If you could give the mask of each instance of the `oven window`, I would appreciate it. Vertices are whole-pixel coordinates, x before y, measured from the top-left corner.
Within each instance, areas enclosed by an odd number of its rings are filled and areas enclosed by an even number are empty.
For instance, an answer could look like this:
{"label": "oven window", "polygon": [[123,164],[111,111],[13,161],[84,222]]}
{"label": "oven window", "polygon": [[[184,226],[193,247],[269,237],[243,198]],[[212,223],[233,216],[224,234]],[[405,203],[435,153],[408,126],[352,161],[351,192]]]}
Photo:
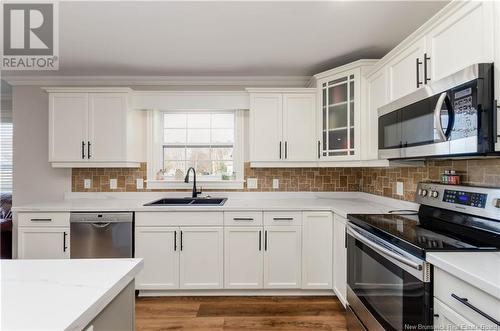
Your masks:
{"label": "oven window", "polygon": [[391,262],[366,245],[348,235],[348,285],[363,304],[386,330],[404,330],[406,325],[426,325],[428,317],[427,309],[430,309],[428,302],[428,292],[425,284],[401,268]]}

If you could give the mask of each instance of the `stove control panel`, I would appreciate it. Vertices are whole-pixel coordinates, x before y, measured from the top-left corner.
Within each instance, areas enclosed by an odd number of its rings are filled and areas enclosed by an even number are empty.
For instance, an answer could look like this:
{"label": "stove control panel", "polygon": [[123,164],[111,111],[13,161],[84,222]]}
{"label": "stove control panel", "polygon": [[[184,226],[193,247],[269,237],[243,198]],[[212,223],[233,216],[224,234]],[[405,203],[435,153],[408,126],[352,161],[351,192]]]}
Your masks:
{"label": "stove control panel", "polygon": [[467,186],[449,185],[434,183],[419,183],[416,194],[416,202],[422,204],[435,207],[457,211],[473,215],[481,216],[500,220],[500,189],[496,188],[479,187]]}

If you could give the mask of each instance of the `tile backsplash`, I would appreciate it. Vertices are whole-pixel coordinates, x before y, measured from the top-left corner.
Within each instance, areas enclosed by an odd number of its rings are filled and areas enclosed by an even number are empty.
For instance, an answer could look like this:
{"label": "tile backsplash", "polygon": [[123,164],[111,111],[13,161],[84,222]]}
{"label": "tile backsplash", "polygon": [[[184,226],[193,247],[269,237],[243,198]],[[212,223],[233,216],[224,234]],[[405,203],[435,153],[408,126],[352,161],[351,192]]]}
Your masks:
{"label": "tile backsplash", "polygon": [[[439,181],[441,174],[446,170],[454,170],[461,175],[462,182],[466,184],[500,187],[500,159],[480,159],[476,160],[450,160],[426,161],[424,166],[420,167],[363,168],[251,168],[249,163],[245,164],[245,178],[258,178],[258,189],[249,189],[245,187],[242,191],[359,191],[411,201],[415,198],[416,185],[421,181]],[[142,163],[140,168],[72,168],[72,192],[123,192],[154,191],[147,189],[136,190],[136,179],[141,178],[145,180],[147,175],[146,163]],[[396,195],[396,182],[403,182],[404,188],[404,196]],[[109,190],[109,180],[117,178],[117,189]],[[84,179],[92,179],[92,188],[84,189]],[[279,179],[279,189],[272,189],[273,179]],[[171,191],[187,191],[185,190],[167,190]],[[153,190],[157,191],[168,191],[166,190]]]}

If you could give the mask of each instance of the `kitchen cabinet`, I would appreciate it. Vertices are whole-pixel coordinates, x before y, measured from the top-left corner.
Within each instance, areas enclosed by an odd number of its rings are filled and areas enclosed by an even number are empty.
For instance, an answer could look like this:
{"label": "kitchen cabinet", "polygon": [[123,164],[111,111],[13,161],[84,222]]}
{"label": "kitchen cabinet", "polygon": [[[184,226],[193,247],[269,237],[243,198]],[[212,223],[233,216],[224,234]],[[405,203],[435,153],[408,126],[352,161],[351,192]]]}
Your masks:
{"label": "kitchen cabinet", "polygon": [[434,299],[434,329],[441,330],[460,330],[464,329],[471,330],[480,330],[475,325],[447,306],[437,299]]}
{"label": "kitchen cabinet", "polygon": [[314,162],[316,153],[315,146],[315,111],[316,97],[314,89],[271,89],[260,88],[256,89],[247,89],[250,96],[250,161],[254,164],[273,163],[277,165],[281,163],[306,162]]}
{"label": "kitchen cabinet", "polygon": [[[500,2],[496,1],[498,2],[494,2],[494,11],[495,15],[494,24],[495,22],[494,31],[494,61],[495,97],[497,109],[497,129],[500,128],[500,66]],[[495,150],[500,152],[500,131],[497,130],[497,141],[495,145]]]}
{"label": "kitchen cabinet", "polygon": [[45,89],[49,94],[49,162],[55,167],[137,167],[142,160],[141,143],[142,139],[143,115],[140,111],[134,111],[129,107],[131,90],[127,88],[100,89],[56,88]]}
{"label": "kitchen cabinet", "polygon": [[225,288],[234,289],[242,289],[263,288],[263,260],[264,252],[262,238],[264,229],[260,226],[234,226],[232,227],[226,227],[224,239],[225,259],[224,274]]}
{"label": "kitchen cabinet", "polygon": [[19,227],[18,232],[18,259],[68,259],[70,256],[70,242],[69,238],[70,231],[70,227]]}
{"label": "kitchen cabinet", "polygon": [[425,62],[424,64],[425,44],[425,38],[420,38],[398,54],[387,64],[387,68],[389,80],[389,95],[391,100],[397,99],[412,92],[425,84],[424,70]]}
{"label": "kitchen cabinet", "polygon": [[370,147],[366,138],[360,138],[365,135],[361,128],[374,123],[368,123],[368,114],[366,98],[366,92],[367,83],[365,76],[376,61],[370,60],[359,60],[344,66],[321,73],[314,76],[318,92],[318,101],[320,105],[317,111],[317,158],[323,165],[327,166],[327,161],[343,161],[367,159],[368,155],[375,154],[361,151]]}
{"label": "kitchen cabinet", "polygon": [[134,256],[144,258],[144,269],[137,276],[136,285],[137,289],[145,290],[150,289],[212,289],[223,288],[223,232],[221,227],[156,227],[141,226],[136,228],[136,238],[135,242],[136,252]]}
{"label": "kitchen cabinet", "polygon": [[144,269],[136,276],[136,289],[177,289],[179,286],[179,244],[177,238],[181,229],[177,227],[136,227],[135,232],[135,257],[144,259]]}
{"label": "kitchen cabinet", "polygon": [[278,225],[274,226],[264,226],[264,288],[271,289],[292,289],[301,287],[301,229],[299,226]]}
{"label": "kitchen cabinet", "polygon": [[222,227],[180,227],[180,289],[216,289],[223,288],[223,231]]}
{"label": "kitchen cabinet", "polygon": [[386,104],[389,98],[387,84],[388,81],[387,76],[388,76],[386,68],[383,68],[370,75],[367,79],[367,122],[362,127],[363,137],[366,137],[365,143],[366,145],[365,154],[364,158],[369,159],[378,159],[378,108],[383,105]]}
{"label": "kitchen cabinet", "polygon": [[345,307],[347,303],[346,291],[347,277],[347,259],[346,236],[346,230],[347,220],[340,216],[334,214],[333,231],[333,289],[338,298]]}
{"label": "kitchen cabinet", "polygon": [[332,233],[333,221],[331,212],[303,212],[303,219],[302,244],[302,289],[332,289],[332,263],[333,259],[332,240]]}

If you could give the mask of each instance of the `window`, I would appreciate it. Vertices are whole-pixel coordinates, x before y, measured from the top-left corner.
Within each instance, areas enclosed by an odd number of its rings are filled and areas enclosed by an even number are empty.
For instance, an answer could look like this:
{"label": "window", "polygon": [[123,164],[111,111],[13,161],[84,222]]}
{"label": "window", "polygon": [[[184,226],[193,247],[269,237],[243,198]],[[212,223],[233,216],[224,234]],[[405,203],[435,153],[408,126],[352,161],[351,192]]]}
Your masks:
{"label": "window", "polygon": [[[241,143],[238,138],[238,133],[242,126],[237,119],[242,116],[238,111],[161,111],[154,116],[156,123],[154,125],[157,129],[156,137],[157,145],[153,148],[157,160],[154,172],[149,171],[148,188],[183,188],[192,186],[183,182],[187,170],[191,167],[195,168],[198,180],[203,188],[231,188],[235,189],[243,187],[243,175],[241,149]],[[157,178],[158,170],[162,178]]]}

